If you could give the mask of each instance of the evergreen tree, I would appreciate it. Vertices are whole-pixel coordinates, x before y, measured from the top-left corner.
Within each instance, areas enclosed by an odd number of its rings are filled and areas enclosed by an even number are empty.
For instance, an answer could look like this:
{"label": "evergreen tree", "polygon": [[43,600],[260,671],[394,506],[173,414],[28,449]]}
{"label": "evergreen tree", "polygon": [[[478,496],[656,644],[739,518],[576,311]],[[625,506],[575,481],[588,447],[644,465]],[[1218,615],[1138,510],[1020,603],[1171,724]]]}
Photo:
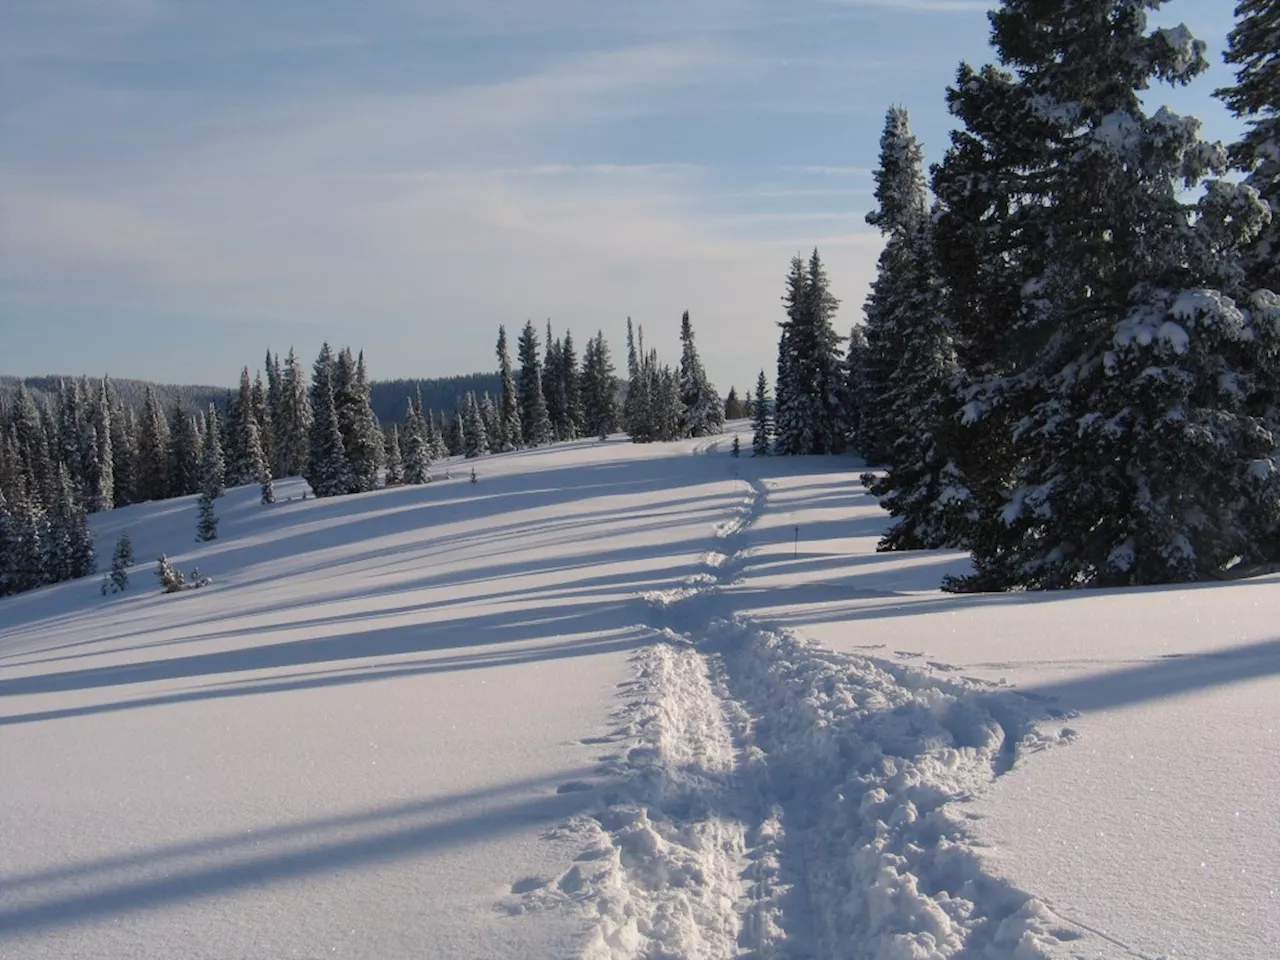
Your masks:
{"label": "evergreen tree", "polygon": [[136,502],[137,472],[137,436],[136,421],[132,410],[123,406],[108,379],[104,377],[103,388],[111,413],[110,427],[112,459],[112,475],[113,483],[112,498],[114,506],[123,506]]}
{"label": "evergreen tree", "polygon": [[483,395],[479,405],[479,411],[484,427],[488,451],[496,451],[501,449],[502,437],[501,427],[498,416],[498,412],[487,390]]}
{"label": "evergreen tree", "polygon": [[758,377],[754,400],[753,435],[753,456],[765,456],[771,454],[771,440],[773,432],[773,420],[769,400],[767,379],[762,369]]}
{"label": "evergreen tree", "polygon": [[196,418],[185,410],[180,403],[174,409],[173,426],[170,439],[169,463],[170,493],[175,496],[183,496],[198,492],[203,478],[201,470],[203,439],[196,423]]}
{"label": "evergreen tree", "polygon": [[640,354],[631,318],[627,317],[628,378],[627,389],[623,407],[623,427],[635,438],[637,431],[637,424],[646,415],[637,408],[647,399],[642,396],[643,388]]}
{"label": "evergreen tree", "polygon": [[230,486],[261,482],[268,471],[266,456],[261,443],[261,430],[255,408],[254,392],[247,366],[241,372],[239,392],[233,408],[234,421],[231,429],[233,458],[227,458],[227,481]]}
{"label": "evergreen tree", "polygon": [[112,410],[109,397],[104,383],[99,389],[96,403],[92,414],[94,422],[92,427],[94,455],[87,471],[87,507],[90,512],[98,512],[113,509],[115,504],[114,453],[112,438]]}
{"label": "evergreen tree", "polygon": [[1249,238],[1246,259],[1246,284],[1252,291],[1261,288],[1280,294],[1280,4],[1273,0],[1240,0],[1234,12],[1238,21],[1228,37],[1228,48],[1223,59],[1237,67],[1236,84],[1219,90],[1215,93],[1237,117],[1245,120],[1249,128],[1241,140],[1231,147],[1233,165],[1247,174],[1244,183],[1255,191],[1270,206],[1270,219],[1257,224],[1255,234]]}
{"label": "evergreen tree", "polygon": [[278,476],[301,476],[309,461],[309,447],[312,419],[312,411],[305,377],[300,363],[291,346],[281,374],[279,411],[273,420],[273,427],[276,432],[275,444],[279,463]]}
{"label": "evergreen tree", "polygon": [[166,556],[162,553],[158,560],[156,574],[164,593],[174,593],[183,590],[185,586],[185,579],[181,572],[169,562]]}
{"label": "evergreen tree", "polygon": [[211,403],[206,419],[205,433],[202,447],[201,468],[201,490],[208,493],[211,498],[216,499],[224,494],[226,469],[221,440],[221,432],[216,406]]}
{"label": "evergreen tree", "polygon": [[518,358],[521,366],[518,385],[521,424],[523,432],[522,438],[524,446],[535,447],[551,442],[552,433],[542,386],[542,375],[539,357],[539,343],[536,331],[531,321],[527,321],[518,343]]}
{"label": "evergreen tree", "polygon": [[127,531],[123,531],[119,537],[115,546],[109,576],[109,585],[111,592],[122,592],[127,588],[129,581],[129,568],[134,564],[134,558],[131,540]]}
{"label": "evergreen tree", "polygon": [[317,497],[338,496],[350,491],[352,483],[334,396],[335,363],[330,346],[325,342],[314,366],[311,400],[313,417],[308,447],[309,461],[304,477]]}
{"label": "evergreen tree", "polygon": [[369,385],[362,351],[355,359],[349,349],[344,348],[339,355],[335,375],[335,405],[347,460],[350,488],[347,492],[364,492],[375,489],[382,466],[383,455],[381,430],[371,407]]}
{"label": "evergreen tree", "polygon": [[731,385],[730,389],[725,399],[724,410],[724,420],[735,420],[742,419],[745,415],[744,405],[736,392],[736,387]]}
{"label": "evergreen tree", "polygon": [[869,460],[874,459],[869,452],[875,444],[866,435],[874,430],[870,423],[865,421],[865,413],[872,402],[867,378],[868,346],[864,329],[861,325],[854,325],[851,330],[846,351],[844,374],[845,378],[844,401],[847,434],[850,445]]}
{"label": "evergreen tree", "polygon": [[265,360],[265,368],[267,380],[265,399],[265,415],[263,423],[267,428],[267,434],[263,446],[268,454],[268,462],[273,476],[285,476],[282,450],[283,390],[284,383],[283,372],[278,354],[273,356],[268,349]]}
{"label": "evergreen tree", "polygon": [[777,388],[778,404],[776,415],[777,452],[785,454],[821,454],[840,453],[844,448],[846,433],[843,404],[843,359],[840,353],[840,337],[831,325],[839,302],[830,292],[825,271],[816,248],[807,265],[798,257],[793,258],[784,299],[787,316],[780,339]]}
{"label": "evergreen tree", "polygon": [[[1218,151],[1199,140],[1199,123],[1166,110],[1147,116],[1140,98],[1155,80],[1184,84],[1206,69],[1202,46],[1184,27],[1147,31],[1144,7],[1116,0],[1084,6],[1008,0],[992,16],[994,43],[1008,72],[963,68],[949,99],[965,126],[934,178],[941,203],[936,246],[948,287],[949,315],[977,366],[960,356],[971,378],[961,393],[960,424],[995,419],[985,464],[958,463],[976,574],[948,584],[959,589],[1144,584],[1214,577],[1231,563],[1257,559],[1280,502],[1271,433],[1246,408],[1262,351],[1274,350],[1275,316],[1238,305],[1210,284],[1221,268],[1205,260],[1184,191],[1218,163]],[[954,304],[967,302],[969,314],[958,316]]]}
{"label": "evergreen tree", "polygon": [[[880,542],[879,549],[926,549],[961,545],[963,498],[959,496],[958,470],[948,455],[947,434],[955,411],[950,402],[958,373],[949,325],[943,315],[942,291],[933,255],[932,220],[926,214],[921,149],[910,130],[905,109],[890,109],[881,141],[880,165],[876,172],[878,208],[868,214],[867,221],[886,233],[886,245],[879,261],[879,271],[867,309],[867,335],[877,337],[875,349],[868,347],[858,374],[874,376],[874,383],[855,385],[860,390],[858,420],[871,456],[888,467],[884,475],[865,474],[863,481],[897,522]],[[846,360],[846,378],[852,365]]]}
{"label": "evergreen tree", "polygon": [[585,425],[585,417],[582,393],[582,385],[577,356],[571,333],[566,330],[559,349],[559,364],[560,394],[562,401],[562,420],[557,429],[557,434],[564,439],[575,439],[584,433]]}
{"label": "evergreen tree", "polygon": [[463,440],[463,455],[469,459],[478,457],[488,453],[487,435],[481,414],[473,392],[469,392],[464,402],[462,418]]}
{"label": "evergreen tree", "polygon": [[682,344],[682,351],[679,374],[682,409],[680,419],[682,435],[697,437],[719,434],[723,430],[724,414],[722,402],[717,392],[708,379],[697,352],[689,312],[685,311],[682,318],[680,339]]}
{"label": "evergreen tree", "polygon": [[404,468],[403,483],[416,485],[428,482],[430,478],[431,457],[420,408],[411,399],[407,399],[405,420],[402,428]]}
{"label": "evergreen tree", "polygon": [[[265,460],[266,473],[270,473],[274,463],[274,430],[267,388],[264,384],[260,371],[255,376],[252,387],[252,403],[254,415],[258,428],[259,441]],[[267,361],[270,362],[270,354]]]}
{"label": "evergreen tree", "polygon": [[214,507],[214,499],[206,488],[201,491],[198,500],[198,521],[196,538],[200,543],[214,540],[217,536],[218,519],[215,514]]}
{"label": "evergreen tree", "polygon": [[502,452],[513,450],[523,442],[523,430],[520,418],[520,404],[509,355],[505,327],[500,325],[497,346],[497,352],[501,382],[498,411],[501,442],[494,448]]}
{"label": "evergreen tree", "polygon": [[138,493],[142,500],[158,500],[167,498],[170,493],[168,469],[170,434],[169,425],[152,388],[149,384],[145,392],[143,419],[140,425],[138,445]]}
{"label": "evergreen tree", "polygon": [[399,440],[399,426],[393,423],[387,435],[386,446],[385,485],[389,487],[401,485],[404,481],[404,467]]}
{"label": "evergreen tree", "polygon": [[582,395],[584,414],[584,433],[604,439],[619,428],[619,418],[615,372],[604,336],[601,330],[595,337],[587,342],[583,360],[582,385]]}
{"label": "evergreen tree", "polygon": [[565,440],[570,438],[565,434],[567,415],[563,375],[563,361],[560,342],[553,338],[549,320],[546,329],[546,348],[544,361],[542,365],[542,387],[552,439],[557,440]]}
{"label": "evergreen tree", "polygon": [[94,546],[85,511],[81,505],[69,469],[65,463],[59,463],[53,489],[45,497],[49,503],[47,533],[43,542],[44,550],[42,583],[54,583],[86,576],[95,570]]}

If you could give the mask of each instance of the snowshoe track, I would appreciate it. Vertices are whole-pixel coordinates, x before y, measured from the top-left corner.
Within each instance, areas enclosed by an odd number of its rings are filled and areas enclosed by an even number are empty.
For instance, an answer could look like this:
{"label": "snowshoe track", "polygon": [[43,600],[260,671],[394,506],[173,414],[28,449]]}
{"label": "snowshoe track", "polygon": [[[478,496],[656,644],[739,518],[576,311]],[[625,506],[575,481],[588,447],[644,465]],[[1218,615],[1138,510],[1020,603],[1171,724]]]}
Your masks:
{"label": "snowshoe track", "polygon": [[719,544],[677,589],[646,594],[657,642],[639,653],[617,734],[631,744],[613,772],[622,774],[622,795],[598,814],[571,825],[589,849],[553,886],[557,896],[577,901],[593,919],[581,957],[599,960],[627,958],[877,960],[963,957],[1022,960],[1051,956],[1062,921],[1038,901],[988,873],[970,844],[959,803],[978,795],[1023,754],[1070,738],[1038,730],[1045,706],[1008,691],[872,658],[838,654],[724,612],[718,597],[750,561],[744,536],[766,509],[768,491],[764,482],[743,480],[749,489],[732,517],[715,528]]}

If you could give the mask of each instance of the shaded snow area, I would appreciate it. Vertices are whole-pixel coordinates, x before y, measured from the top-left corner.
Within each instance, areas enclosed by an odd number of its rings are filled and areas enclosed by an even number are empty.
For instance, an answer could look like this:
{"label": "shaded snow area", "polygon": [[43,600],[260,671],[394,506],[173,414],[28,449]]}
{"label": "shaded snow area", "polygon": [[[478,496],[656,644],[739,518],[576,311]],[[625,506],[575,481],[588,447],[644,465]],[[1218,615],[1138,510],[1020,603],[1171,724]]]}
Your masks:
{"label": "shaded snow area", "polygon": [[[1274,577],[1214,586],[1044,595],[944,596],[936,584],[968,563],[956,552],[874,553],[888,519],[864,493],[853,458],[731,458],[729,436],[671,444],[579,443],[476,460],[478,483],[465,482],[469,464],[438,465],[435,483],[334,500],[301,500],[301,481],[278,482],[279,504],[263,509],[250,488],[218,500],[219,540],[196,545],[194,499],[136,506],[93,518],[102,557],[127,528],[140,561],[127,594],[102,598],[93,579],[0,600],[0,957],[518,957],[873,960],[1077,958],[1265,958],[1280,940],[1280,639],[1280,585]],[[162,550],[184,571],[198,565],[214,584],[193,594],[160,595],[151,559]]]}

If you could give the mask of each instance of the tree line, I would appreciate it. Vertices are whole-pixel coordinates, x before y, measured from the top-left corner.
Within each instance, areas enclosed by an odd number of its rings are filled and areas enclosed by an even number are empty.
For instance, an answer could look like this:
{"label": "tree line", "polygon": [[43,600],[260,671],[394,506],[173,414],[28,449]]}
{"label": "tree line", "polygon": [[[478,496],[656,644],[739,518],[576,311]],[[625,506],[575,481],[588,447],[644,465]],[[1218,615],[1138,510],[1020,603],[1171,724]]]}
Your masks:
{"label": "tree line", "polygon": [[961,66],[946,101],[959,126],[926,185],[921,148],[901,107],[888,110],[876,175],[876,207],[866,218],[886,236],[873,287],[841,360],[829,318],[834,308],[818,258],[791,264],[778,363],[776,425],[758,405],[757,452],[836,453],[845,442],[885,469],[863,479],[895,520],[880,549],[963,547],[973,555],[974,573],[943,584],[960,591],[1133,585],[1217,578],[1280,558],[1280,478],[1275,465],[1280,412],[1280,155],[1280,7],[1271,0],[1242,0],[1225,58],[1237,68],[1234,84],[1215,93],[1248,128],[1239,142],[1225,146],[1202,139],[1199,120],[1144,106],[1142,96],[1156,83],[1189,84],[1206,69],[1205,46],[1184,27],[1149,29],[1142,3],[1061,4],[1007,0],[989,16],[998,65]]}

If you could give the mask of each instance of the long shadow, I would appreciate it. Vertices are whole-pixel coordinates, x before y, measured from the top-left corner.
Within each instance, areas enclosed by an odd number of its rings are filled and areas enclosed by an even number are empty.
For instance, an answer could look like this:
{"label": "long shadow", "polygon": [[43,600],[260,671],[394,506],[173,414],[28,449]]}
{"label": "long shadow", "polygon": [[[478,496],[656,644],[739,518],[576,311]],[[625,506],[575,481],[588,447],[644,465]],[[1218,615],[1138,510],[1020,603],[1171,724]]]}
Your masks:
{"label": "long shadow", "polygon": [[[546,824],[561,822],[596,803],[593,792],[561,792],[527,796],[551,780],[525,782],[465,795],[402,804],[179,845],[6,880],[7,888],[32,894],[32,883],[101,877],[119,869],[159,871],[160,875],[106,881],[97,890],[50,893],[18,906],[0,908],[0,942],[34,932],[178,903],[195,901],[248,888],[415,858]],[[498,805],[488,805],[471,813],[466,806],[444,820],[435,815],[442,806],[455,806],[504,794],[520,794]],[[264,835],[275,841],[304,839],[302,848],[270,852],[257,851]],[[182,867],[171,863],[179,858],[199,855],[235,858],[230,862]]]}
{"label": "long shadow", "polygon": [[317,663],[402,655],[459,647],[473,647],[619,630],[644,620],[639,601],[622,601],[608,604],[561,604],[533,609],[521,607],[440,621],[389,627],[381,625],[336,636],[256,645],[232,650],[12,678],[0,681],[0,697],[71,691],[231,673],[294,667]]}
{"label": "long shadow", "polygon": [[628,652],[652,641],[652,631],[639,628],[582,640],[556,642],[504,651],[492,651],[362,667],[345,667],[324,671],[311,671],[308,675],[253,681],[230,681],[213,683],[199,689],[90,705],[0,716],[0,727],[100,715],[148,707],[345,686],[355,684],[476,669],[496,668],[543,661]]}

